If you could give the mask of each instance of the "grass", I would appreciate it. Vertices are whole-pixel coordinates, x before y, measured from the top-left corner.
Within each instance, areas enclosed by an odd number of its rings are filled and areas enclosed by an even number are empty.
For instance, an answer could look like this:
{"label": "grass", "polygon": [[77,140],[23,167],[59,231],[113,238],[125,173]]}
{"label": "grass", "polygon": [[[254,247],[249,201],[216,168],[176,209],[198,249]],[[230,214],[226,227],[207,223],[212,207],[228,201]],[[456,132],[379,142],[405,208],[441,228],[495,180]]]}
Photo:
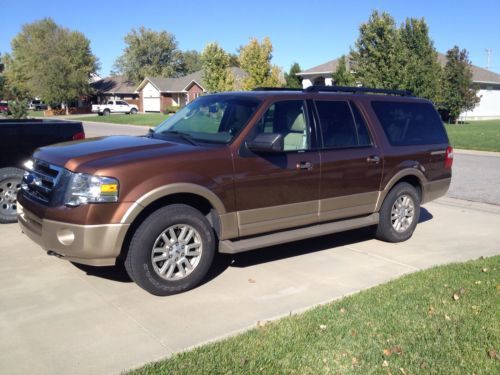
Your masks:
{"label": "grass", "polygon": [[33,117],[37,118],[44,117],[44,112],[43,110],[39,111],[29,110],[28,113],[28,117]]}
{"label": "grass", "polygon": [[464,124],[452,125],[445,125],[452,145],[456,148],[500,152],[500,120],[486,120],[482,121],[472,121]]}
{"label": "grass", "polygon": [[326,373],[339,374],[489,374],[500,373],[500,288],[499,284],[500,256],[439,267],[405,276],[396,280],[305,312],[261,325],[241,335],[176,355],[166,360],[149,364],[128,374],[144,374],[322,374]]}
{"label": "grass", "polygon": [[71,119],[73,120],[99,122],[107,123],[124,124],[147,126],[153,127],[159,124],[170,116],[158,113],[148,113],[146,114],[137,114],[133,115],[119,114],[114,114],[107,116],[94,116],[76,117]]}

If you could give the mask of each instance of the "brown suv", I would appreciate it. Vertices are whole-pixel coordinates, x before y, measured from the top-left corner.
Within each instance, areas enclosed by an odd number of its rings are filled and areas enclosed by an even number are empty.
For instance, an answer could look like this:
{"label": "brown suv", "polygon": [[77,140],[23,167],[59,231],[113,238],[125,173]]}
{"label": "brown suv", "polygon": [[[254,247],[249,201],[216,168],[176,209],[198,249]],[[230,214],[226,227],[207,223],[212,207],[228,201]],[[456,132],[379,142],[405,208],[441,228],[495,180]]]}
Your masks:
{"label": "brown suv", "polygon": [[250,92],[214,94],[200,97],[143,137],[116,136],[65,143],[37,149],[18,197],[19,222],[24,233],[51,254],[75,262],[99,266],[110,265],[123,258],[128,275],[140,286],[155,295],[166,295],[187,290],[199,284],[211,266],[215,252],[235,253],[291,241],[377,224],[376,238],[392,242],[404,241],[411,236],[419,219],[420,205],[445,194],[450,183],[453,156],[444,127],[433,105],[427,100],[416,98],[405,92],[362,88],[314,87],[304,90],[263,89]]}

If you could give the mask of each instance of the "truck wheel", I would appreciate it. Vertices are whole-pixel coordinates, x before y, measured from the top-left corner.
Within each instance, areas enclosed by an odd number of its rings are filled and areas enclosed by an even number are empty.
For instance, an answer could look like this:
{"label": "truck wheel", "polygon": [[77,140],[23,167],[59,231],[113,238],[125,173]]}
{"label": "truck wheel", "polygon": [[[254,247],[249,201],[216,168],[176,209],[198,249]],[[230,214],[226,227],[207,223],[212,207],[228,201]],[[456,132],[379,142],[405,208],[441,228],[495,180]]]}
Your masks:
{"label": "truck wheel", "polygon": [[17,193],[21,186],[22,179],[24,174],[23,170],[16,168],[2,168],[0,171],[0,223],[9,223],[16,222],[17,218],[16,216],[17,206]]}
{"label": "truck wheel", "polygon": [[132,108],[130,112],[130,114],[133,114],[131,115],[137,114],[137,110],[138,109]]}
{"label": "truck wheel", "polygon": [[103,112],[104,117],[105,116],[109,116],[110,114],[110,110],[109,109],[105,109]]}
{"label": "truck wheel", "polygon": [[179,293],[190,289],[198,285],[207,273],[213,261],[215,250],[215,238],[213,230],[204,216],[197,210],[189,206],[181,204],[174,204],[159,209],[146,218],[133,234],[125,260],[125,267],[130,278],[142,288],[154,295],[163,296]]}
{"label": "truck wheel", "polygon": [[410,184],[402,182],[393,187],[386,197],[380,210],[380,215],[379,222],[376,233],[376,237],[381,240],[389,242],[401,242],[409,239],[412,235],[419,220],[420,208],[420,203],[418,194],[415,188]]}

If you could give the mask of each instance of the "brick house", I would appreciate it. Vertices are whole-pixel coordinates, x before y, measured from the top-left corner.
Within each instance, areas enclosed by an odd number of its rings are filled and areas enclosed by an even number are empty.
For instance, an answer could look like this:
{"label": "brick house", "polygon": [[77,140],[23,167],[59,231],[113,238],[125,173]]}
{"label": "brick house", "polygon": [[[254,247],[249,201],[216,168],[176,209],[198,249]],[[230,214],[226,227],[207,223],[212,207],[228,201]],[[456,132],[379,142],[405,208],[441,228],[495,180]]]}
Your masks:
{"label": "brick house", "polygon": [[90,84],[96,93],[91,99],[92,104],[99,104],[107,102],[109,100],[124,100],[130,104],[134,104],[140,106],[139,94],[136,91],[136,85],[124,76],[111,76],[96,81]]}

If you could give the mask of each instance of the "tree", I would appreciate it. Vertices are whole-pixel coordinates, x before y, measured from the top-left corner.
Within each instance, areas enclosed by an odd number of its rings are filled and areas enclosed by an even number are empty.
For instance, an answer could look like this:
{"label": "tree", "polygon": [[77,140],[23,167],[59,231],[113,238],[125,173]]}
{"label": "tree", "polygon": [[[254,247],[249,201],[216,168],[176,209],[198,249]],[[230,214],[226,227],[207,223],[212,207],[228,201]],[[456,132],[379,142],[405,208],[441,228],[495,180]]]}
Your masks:
{"label": "tree", "polygon": [[58,25],[50,18],[45,19],[23,26],[22,31],[11,41],[12,55],[6,58],[6,69],[7,83],[12,94],[19,99],[31,97],[39,97],[48,103],[68,103],[92,92],[89,82],[90,77],[98,68],[97,58],[91,53],[90,42],[82,33],[64,28]]}
{"label": "tree", "polygon": [[297,73],[301,72],[301,69],[299,64],[295,62],[290,68],[289,73],[285,73],[284,77],[285,79],[285,87],[290,88],[302,88],[302,85],[301,80],[299,76],[297,76]]}
{"label": "tree", "polygon": [[248,44],[240,48],[239,55],[240,67],[249,75],[243,80],[242,85],[244,90],[250,90],[257,87],[261,87],[270,86],[270,87],[281,86],[281,71],[278,67],[271,64],[273,47],[270,39],[266,37],[260,44],[256,38],[252,38]]}
{"label": "tree", "polygon": [[124,52],[116,61],[114,65],[115,73],[125,75],[133,82],[138,83],[143,80],[146,76],[163,77],[177,77],[184,74],[183,54],[178,48],[177,42],[174,35],[166,31],[157,32],[140,26],[139,30],[133,29],[123,38],[126,44]]}
{"label": "tree", "polygon": [[201,55],[198,51],[194,50],[190,50],[182,52],[182,58],[184,67],[183,69],[185,74],[188,74],[196,72],[202,69],[202,66]]}
{"label": "tree", "polygon": [[335,85],[342,86],[352,86],[356,85],[356,80],[355,78],[348,68],[346,58],[343,54],[339,60],[336,70],[332,73],[332,79]]}
{"label": "tree", "polygon": [[355,68],[356,78],[362,85],[376,88],[395,89],[402,88],[402,77],[404,57],[398,31],[394,20],[388,13],[384,12],[373,11],[367,23],[363,23],[360,27],[360,33],[358,38],[355,43],[355,49],[351,51],[351,60]]}
{"label": "tree", "polygon": [[230,69],[230,56],[215,42],[213,43],[209,43],[204,49],[201,55],[202,67],[202,72],[203,82],[208,91],[215,92],[229,91],[233,89],[234,81],[234,77]]}
{"label": "tree", "polygon": [[473,85],[472,76],[471,64],[468,58],[468,52],[464,49],[460,50],[458,46],[455,46],[446,52],[447,62],[444,68],[443,75],[443,88],[442,101],[439,108],[443,110],[449,115],[450,120],[457,122],[459,116],[461,112],[472,110],[480,100],[477,94],[478,88]]}
{"label": "tree", "polygon": [[5,98],[6,96],[6,81],[4,73],[5,66],[2,55],[0,52],[0,98]]}
{"label": "tree", "polygon": [[438,61],[438,55],[429,36],[429,29],[424,19],[419,19],[409,18],[400,27],[399,32],[405,63],[403,67],[402,84],[402,88],[411,90],[415,95],[429,99],[435,102],[439,102],[440,86],[440,81],[442,73],[442,68]]}

